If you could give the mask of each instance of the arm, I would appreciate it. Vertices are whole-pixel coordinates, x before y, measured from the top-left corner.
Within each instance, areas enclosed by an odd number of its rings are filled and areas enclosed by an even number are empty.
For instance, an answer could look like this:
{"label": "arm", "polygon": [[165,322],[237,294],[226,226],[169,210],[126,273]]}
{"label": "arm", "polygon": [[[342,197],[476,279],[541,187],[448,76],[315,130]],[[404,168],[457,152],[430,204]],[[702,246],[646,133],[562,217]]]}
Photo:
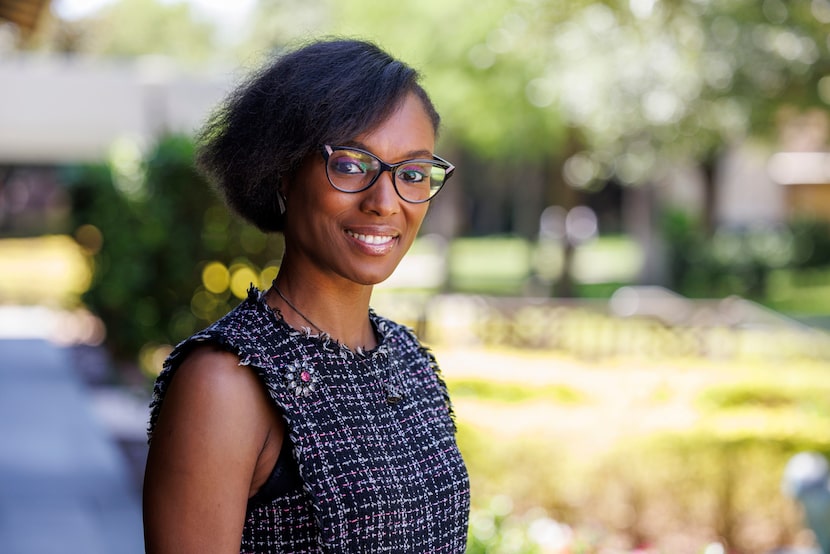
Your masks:
{"label": "arm", "polygon": [[148,554],[227,553],[239,551],[248,498],[267,476],[276,458],[271,454],[263,465],[263,452],[279,452],[284,430],[268,401],[263,388],[251,370],[238,365],[238,358],[232,354],[202,347],[188,356],[171,382],[158,417],[147,460],[144,485],[145,546]]}

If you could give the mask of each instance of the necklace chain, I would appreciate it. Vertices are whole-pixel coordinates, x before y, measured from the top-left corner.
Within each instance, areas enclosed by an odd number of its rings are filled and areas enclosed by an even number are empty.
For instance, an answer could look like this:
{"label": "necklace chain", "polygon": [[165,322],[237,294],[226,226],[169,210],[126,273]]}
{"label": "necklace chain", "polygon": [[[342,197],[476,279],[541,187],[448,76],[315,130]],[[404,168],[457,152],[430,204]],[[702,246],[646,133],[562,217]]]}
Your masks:
{"label": "necklace chain", "polygon": [[[390,381],[390,365],[386,366],[386,376],[383,382],[387,403],[393,406],[399,403],[405,397],[399,386]],[[324,333],[320,327],[313,322],[294,305],[282,292],[279,288],[275,279],[272,284],[272,287],[286,304],[295,312],[320,333]],[[363,349],[358,347],[358,352]]]}
{"label": "necklace chain", "polygon": [[317,330],[318,333],[323,333],[323,331],[318,325],[313,322],[294,305],[282,292],[277,285],[275,280],[272,284],[273,288],[284,302],[296,313],[300,316],[310,325]]}

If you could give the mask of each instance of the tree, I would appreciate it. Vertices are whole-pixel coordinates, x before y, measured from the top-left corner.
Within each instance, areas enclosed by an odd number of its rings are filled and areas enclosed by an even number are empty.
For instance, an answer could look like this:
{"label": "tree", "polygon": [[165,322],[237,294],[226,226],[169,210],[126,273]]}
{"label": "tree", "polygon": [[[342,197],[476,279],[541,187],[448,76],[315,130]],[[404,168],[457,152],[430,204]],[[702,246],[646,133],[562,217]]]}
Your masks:
{"label": "tree", "polygon": [[[774,146],[781,115],[814,108],[825,110],[830,102],[830,54],[825,32],[830,19],[829,0],[763,0],[698,0],[687,2],[651,0],[552,2],[492,0],[486,4],[467,2],[417,7],[403,1],[366,19],[368,7],[356,1],[336,19],[347,29],[359,28],[406,53],[428,69],[430,87],[448,117],[450,135],[466,148],[506,164],[549,163],[547,198],[569,209],[580,197],[573,189],[589,192],[612,179],[647,192],[634,195],[650,202],[649,185],[679,163],[698,165],[704,186],[702,225],[709,234],[715,229],[716,169],[723,152],[733,144],[747,141]],[[400,33],[413,27],[440,30],[436,33]],[[507,181],[501,186],[514,187],[519,183]]]}
{"label": "tree", "polygon": [[202,18],[184,1],[164,2],[157,0],[119,0],[103,7],[91,15],[79,20],[66,21],[51,13],[44,17],[36,36],[27,47],[31,49],[116,58],[132,58],[148,55],[160,55],[174,60],[184,67],[203,67],[221,55],[214,23]]}
{"label": "tree", "polygon": [[82,166],[69,169],[67,176],[71,201],[72,228],[77,236],[94,238],[85,247],[92,256],[95,273],[92,284],[83,297],[84,303],[105,321],[107,328],[107,345],[117,360],[132,360],[146,345],[173,345],[218,318],[244,297],[250,283],[263,288],[275,274],[282,251],[281,236],[265,235],[229,212],[218,195],[194,168],[194,145],[190,136],[164,136],[143,156],[137,146],[126,142],[119,145],[106,165]]}
{"label": "tree", "polygon": [[117,57],[132,57],[149,54],[165,55],[186,64],[203,64],[211,59],[216,47],[215,37],[216,31],[213,23],[199,18],[185,2],[162,3],[156,0],[122,0],[102,10],[96,18],[95,31],[90,42],[90,47],[93,51]]}
{"label": "tree", "polygon": [[[706,178],[705,223],[713,229],[715,171],[722,151],[735,142],[750,140],[769,145],[774,142],[780,113],[815,107],[826,109],[830,99],[830,58],[825,29],[830,20],[830,0],[605,0],[543,1],[537,0],[401,0],[381,4],[367,0],[303,2],[299,0],[260,0],[249,35],[239,43],[238,58],[253,63],[261,54],[324,33],[369,38],[419,68],[445,122],[439,148],[463,166],[455,181],[477,213],[492,213],[527,235],[546,205],[555,203],[568,208],[610,180],[643,190],[677,164],[696,164]],[[174,43],[175,33],[158,31],[166,25],[151,13],[173,9],[150,0],[121,0],[107,17],[110,29],[143,28],[143,47],[127,38],[109,43],[108,51],[128,54]],[[151,3],[156,6],[120,25],[130,11]],[[178,8],[172,19],[187,27],[187,9]],[[197,32],[189,43],[208,45],[209,41]]]}
{"label": "tree", "polygon": [[577,128],[585,148],[573,155],[563,169],[572,184],[583,187],[612,176],[634,186],[650,182],[668,165],[691,159],[703,167],[712,197],[712,167],[722,149],[737,140],[774,141],[778,114],[785,106],[826,108],[830,100],[828,73],[830,62],[825,28],[830,19],[830,3],[825,0],[785,2],[765,0],[759,10],[757,2],[745,0],[698,0],[694,2],[660,2],[656,0],[632,0],[628,2],[591,3],[578,8],[563,20],[558,6],[544,4],[535,20],[552,38],[543,54],[547,62],[543,70],[531,83],[542,102],[565,114],[568,123]]}

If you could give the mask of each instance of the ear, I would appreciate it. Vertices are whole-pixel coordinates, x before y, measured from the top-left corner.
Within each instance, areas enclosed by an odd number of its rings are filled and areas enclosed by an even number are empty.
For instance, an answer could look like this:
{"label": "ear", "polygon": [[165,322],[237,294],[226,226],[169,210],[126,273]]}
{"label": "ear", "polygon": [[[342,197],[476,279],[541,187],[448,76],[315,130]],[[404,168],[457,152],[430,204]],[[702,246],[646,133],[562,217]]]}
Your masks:
{"label": "ear", "polygon": [[287,199],[292,196],[292,191],[295,191],[297,187],[303,186],[303,181],[309,173],[310,165],[314,159],[313,155],[309,155],[296,168],[287,171],[280,176],[277,189],[278,197],[278,201],[282,203],[281,206],[287,206]]}

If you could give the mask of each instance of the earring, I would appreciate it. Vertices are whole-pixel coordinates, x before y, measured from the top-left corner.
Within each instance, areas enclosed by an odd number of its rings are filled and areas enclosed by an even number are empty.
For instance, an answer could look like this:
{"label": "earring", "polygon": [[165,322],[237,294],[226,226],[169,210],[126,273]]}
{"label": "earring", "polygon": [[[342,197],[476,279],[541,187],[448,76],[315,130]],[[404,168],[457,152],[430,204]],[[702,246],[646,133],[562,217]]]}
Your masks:
{"label": "earring", "polygon": [[282,194],[278,192],[278,204],[280,216],[286,212],[285,200]]}

